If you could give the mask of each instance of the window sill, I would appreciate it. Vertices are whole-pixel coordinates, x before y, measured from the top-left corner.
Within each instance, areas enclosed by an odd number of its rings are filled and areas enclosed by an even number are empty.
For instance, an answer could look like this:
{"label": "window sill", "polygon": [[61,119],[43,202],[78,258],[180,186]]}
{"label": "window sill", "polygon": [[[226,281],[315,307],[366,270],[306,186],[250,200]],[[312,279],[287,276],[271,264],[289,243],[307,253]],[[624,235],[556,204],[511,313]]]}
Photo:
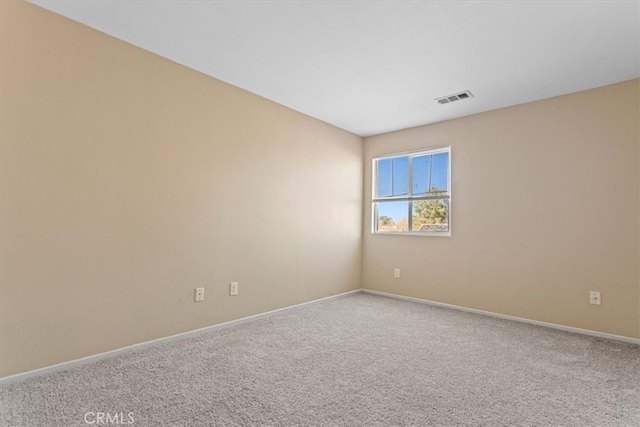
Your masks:
{"label": "window sill", "polygon": [[372,235],[384,235],[407,236],[412,236],[433,237],[451,237],[451,231],[445,232],[392,232],[376,231],[372,231]]}

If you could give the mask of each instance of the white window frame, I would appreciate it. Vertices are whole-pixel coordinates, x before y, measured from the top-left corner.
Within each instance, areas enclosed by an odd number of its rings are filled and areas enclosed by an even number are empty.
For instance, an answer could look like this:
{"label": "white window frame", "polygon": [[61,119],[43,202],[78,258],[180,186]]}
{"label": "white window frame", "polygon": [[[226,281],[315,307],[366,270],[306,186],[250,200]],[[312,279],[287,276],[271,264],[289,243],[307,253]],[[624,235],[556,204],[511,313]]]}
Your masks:
{"label": "white window frame", "polygon": [[[372,207],[371,230],[372,234],[391,235],[436,236],[445,237],[450,237],[452,228],[451,213],[452,206],[451,175],[451,169],[452,159],[451,146],[444,146],[435,148],[393,154],[376,157],[372,159]],[[414,157],[444,153],[448,153],[447,182],[447,194],[434,196],[414,196],[412,192],[413,188],[413,179],[412,162]],[[378,178],[378,161],[392,159],[408,157],[408,194],[400,196],[393,196],[377,198]],[[413,219],[412,202],[420,200],[434,200],[437,199],[448,199],[448,231],[412,231],[412,223]],[[406,201],[408,206],[407,218],[408,222],[408,231],[404,232],[377,230],[378,222],[378,203],[386,201]]]}

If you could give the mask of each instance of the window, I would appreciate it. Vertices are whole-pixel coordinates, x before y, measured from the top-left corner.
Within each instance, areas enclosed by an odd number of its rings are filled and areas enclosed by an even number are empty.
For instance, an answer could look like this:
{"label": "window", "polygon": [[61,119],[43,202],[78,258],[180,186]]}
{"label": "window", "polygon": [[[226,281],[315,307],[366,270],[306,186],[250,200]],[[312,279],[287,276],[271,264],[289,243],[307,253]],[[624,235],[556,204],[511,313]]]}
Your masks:
{"label": "window", "polygon": [[373,160],[373,233],[400,233],[424,235],[450,235],[450,204],[451,200],[450,181],[450,147],[382,157]]}

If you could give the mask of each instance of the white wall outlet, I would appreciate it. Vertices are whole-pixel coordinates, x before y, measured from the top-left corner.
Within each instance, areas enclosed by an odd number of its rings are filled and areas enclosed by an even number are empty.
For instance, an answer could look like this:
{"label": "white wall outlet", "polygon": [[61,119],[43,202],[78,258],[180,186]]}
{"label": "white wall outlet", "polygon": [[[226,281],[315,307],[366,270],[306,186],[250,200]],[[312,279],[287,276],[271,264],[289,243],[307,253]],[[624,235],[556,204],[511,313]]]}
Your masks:
{"label": "white wall outlet", "polygon": [[400,278],[400,268],[395,268],[394,271],[394,278]]}
{"label": "white wall outlet", "polygon": [[234,296],[238,295],[238,282],[231,282],[229,288],[229,292],[230,296]]}
{"label": "white wall outlet", "polygon": [[590,304],[595,305],[601,305],[601,296],[600,292],[594,291],[590,291]]}
{"label": "white wall outlet", "polygon": [[195,302],[200,302],[204,301],[204,288],[202,287],[195,289]]}

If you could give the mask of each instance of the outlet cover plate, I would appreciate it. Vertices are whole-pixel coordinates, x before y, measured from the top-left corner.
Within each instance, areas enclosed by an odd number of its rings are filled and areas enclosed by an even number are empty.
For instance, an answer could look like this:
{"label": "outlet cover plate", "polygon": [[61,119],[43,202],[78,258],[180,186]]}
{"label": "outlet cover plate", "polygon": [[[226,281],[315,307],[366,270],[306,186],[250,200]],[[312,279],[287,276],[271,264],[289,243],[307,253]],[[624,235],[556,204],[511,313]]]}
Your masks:
{"label": "outlet cover plate", "polygon": [[230,296],[237,296],[238,294],[238,282],[231,282],[229,288],[229,292]]}

